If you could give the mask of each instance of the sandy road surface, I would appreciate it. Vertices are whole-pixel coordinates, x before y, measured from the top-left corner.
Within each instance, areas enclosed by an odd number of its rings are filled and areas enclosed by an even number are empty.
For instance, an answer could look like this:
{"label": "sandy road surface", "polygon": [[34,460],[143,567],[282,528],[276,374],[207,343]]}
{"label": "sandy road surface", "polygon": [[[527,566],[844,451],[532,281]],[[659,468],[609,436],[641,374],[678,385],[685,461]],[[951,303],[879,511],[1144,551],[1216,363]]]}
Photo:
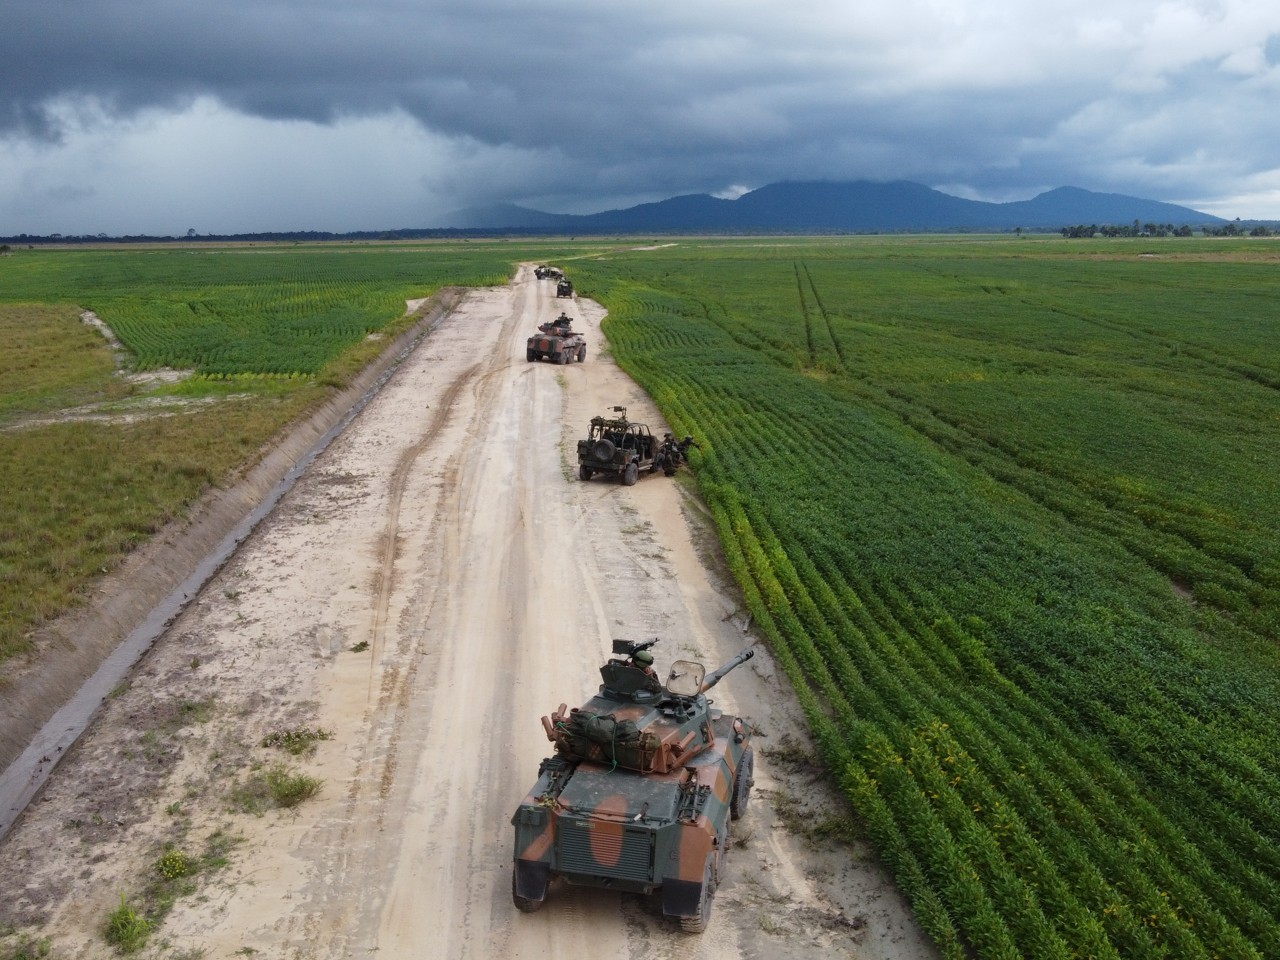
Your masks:
{"label": "sandy road surface", "polygon": [[[59,956],[108,956],[99,930],[122,893],[137,892],[166,840],[195,851],[215,830],[242,838],[229,866],[177,903],[149,950],[155,956],[330,958],[376,955],[386,958],[932,957],[896,893],[854,847],[805,839],[797,829],[841,810],[785,745],[802,740],[796,712],[764,652],[716,687],[716,702],[759,723],[756,800],[740,825],[708,933],[690,938],[662,919],[656,899],[557,886],[540,914],[520,915],[510,902],[511,814],[549,749],[538,719],[563,701],[579,702],[593,692],[612,637],[658,638],[658,666],[681,656],[703,659],[711,669],[754,641],[699,559],[696,508],[662,475],[643,476],[635,487],[574,479],[573,442],[590,416],[618,403],[659,430],[661,421],[638,389],[601,353],[600,309],[586,300],[567,304],[525,267],[511,287],[473,292],[402,365],[388,385],[320,459],[143,663],[130,688],[114,698],[0,850],[0,883],[10,898],[0,920],[52,938]],[[320,795],[289,812],[233,813],[227,795],[259,765],[279,759],[259,742],[270,731],[304,726],[335,732],[297,767],[324,780]],[[524,361],[524,338],[564,307],[588,333],[588,361],[563,367]],[[207,706],[193,723],[175,704]]]}

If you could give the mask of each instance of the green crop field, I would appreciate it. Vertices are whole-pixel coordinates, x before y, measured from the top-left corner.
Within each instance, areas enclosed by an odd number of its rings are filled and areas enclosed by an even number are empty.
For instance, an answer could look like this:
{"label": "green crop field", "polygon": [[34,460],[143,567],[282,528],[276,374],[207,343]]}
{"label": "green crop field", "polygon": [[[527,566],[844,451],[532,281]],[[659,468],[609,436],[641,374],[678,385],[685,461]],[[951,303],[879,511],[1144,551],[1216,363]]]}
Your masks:
{"label": "green crop field", "polygon": [[609,306],[606,330],[616,357],[656,399],[674,428],[700,439],[693,466],[748,605],[792,679],[834,774],[925,926],[949,957],[1280,958],[1280,249],[1267,242],[1071,241],[1006,237],[686,243],[573,264],[577,289]]}
{"label": "green crop field", "polygon": [[[584,244],[467,244],[17,252],[0,267],[0,421],[0,658],[22,650],[32,629],[73,602],[90,578],[259,451],[279,429],[343,384],[403,322],[404,304],[443,283],[500,283],[520,258],[562,262],[580,291],[610,308],[605,328],[618,361],[652,394],[675,429],[698,437],[693,469],[751,613],[792,680],[835,779],[928,930],[949,957],[1280,958],[1280,251],[1269,241],[927,237],[694,241],[643,251]],[[40,418],[80,408],[127,409],[141,390],[121,382],[104,341],[77,319],[92,308],[122,336],[132,368],[194,368],[197,376],[147,394],[212,402],[179,416],[98,423]]]}
{"label": "green crop field", "polygon": [[[505,283],[518,260],[546,256],[546,244],[493,243],[40,249],[20,249],[0,259],[0,560],[0,686],[6,659],[31,650],[32,631],[75,604],[93,577],[107,570],[209,488],[252,461],[281,428],[325,400],[407,325],[406,300],[427,297],[442,286]],[[79,320],[82,310],[93,310],[121,338],[127,371],[184,370],[195,374],[174,385],[135,385],[115,375],[115,361],[105,339]],[[144,415],[161,408],[168,416]]]}

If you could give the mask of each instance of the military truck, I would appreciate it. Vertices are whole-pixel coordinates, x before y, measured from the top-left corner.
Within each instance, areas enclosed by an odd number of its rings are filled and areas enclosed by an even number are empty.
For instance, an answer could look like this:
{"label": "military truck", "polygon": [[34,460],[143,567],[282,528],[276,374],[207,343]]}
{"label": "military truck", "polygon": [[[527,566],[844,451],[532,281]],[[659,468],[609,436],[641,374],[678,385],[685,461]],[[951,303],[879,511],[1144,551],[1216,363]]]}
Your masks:
{"label": "military truck", "polygon": [[652,469],[659,449],[657,440],[646,425],[627,420],[625,407],[613,406],[614,417],[595,416],[591,420],[587,437],[578,441],[577,446],[580,480],[589,480],[597,473],[616,474],[624,485],[635,485],[641,470]]}
{"label": "military truck", "polygon": [[582,335],[572,330],[572,319],[562,312],[558,318],[539,325],[539,333],[527,339],[527,361],[532,362],[545,358],[549,358],[558,364],[565,364],[575,359],[579,362],[584,362],[586,357],[586,341]]}
{"label": "military truck", "polygon": [[514,813],[515,840],[512,891],[515,908],[530,913],[544,906],[552,879],[643,894],[661,893],[662,914],[677,920],[686,932],[701,933],[708,925],[714,892],[725,871],[730,823],[746,814],[753,780],[752,728],[743,718],[724,716],[706,695],[726,674],[755,655],[749,648],[709,675],[700,662],[675,660],[663,684],[652,669],[651,642],[613,641],[613,656],[601,668],[602,683],[597,694],[581,707],[566,711],[566,704],[541,720],[548,739],[555,745],[554,755],[541,763],[536,783]]}
{"label": "military truck", "polygon": [[574,290],[572,282],[566,278],[562,278],[557,282],[556,295],[557,298],[572,298]]}

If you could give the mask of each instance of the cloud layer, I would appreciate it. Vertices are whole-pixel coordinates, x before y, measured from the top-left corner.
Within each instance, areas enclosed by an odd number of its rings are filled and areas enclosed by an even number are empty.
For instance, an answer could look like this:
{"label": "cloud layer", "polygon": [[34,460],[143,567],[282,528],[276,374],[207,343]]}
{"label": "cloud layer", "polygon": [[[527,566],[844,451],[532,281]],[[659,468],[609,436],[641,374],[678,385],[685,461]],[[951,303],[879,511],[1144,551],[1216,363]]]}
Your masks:
{"label": "cloud layer", "polygon": [[0,12],[0,234],[373,229],[430,225],[462,205],[507,202],[578,214],[692,191],[728,194],[782,179],[911,179],[973,199],[1015,199],[1066,184],[1187,204],[1225,217],[1280,217],[1280,129],[1271,119],[1280,91],[1280,8],[1250,0],[894,0],[851,5],[841,0],[647,0],[567,0],[438,2],[434,0],[220,0],[7,0]]}

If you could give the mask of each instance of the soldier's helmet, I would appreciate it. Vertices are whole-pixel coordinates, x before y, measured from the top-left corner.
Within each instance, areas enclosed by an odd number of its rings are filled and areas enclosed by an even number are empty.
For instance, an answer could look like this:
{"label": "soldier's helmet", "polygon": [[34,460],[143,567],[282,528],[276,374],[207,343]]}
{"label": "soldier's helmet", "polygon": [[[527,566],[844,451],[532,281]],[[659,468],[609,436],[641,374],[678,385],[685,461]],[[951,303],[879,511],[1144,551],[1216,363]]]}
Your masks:
{"label": "soldier's helmet", "polygon": [[635,663],[642,667],[652,666],[654,659],[652,653],[647,650],[636,651],[632,659]]}

